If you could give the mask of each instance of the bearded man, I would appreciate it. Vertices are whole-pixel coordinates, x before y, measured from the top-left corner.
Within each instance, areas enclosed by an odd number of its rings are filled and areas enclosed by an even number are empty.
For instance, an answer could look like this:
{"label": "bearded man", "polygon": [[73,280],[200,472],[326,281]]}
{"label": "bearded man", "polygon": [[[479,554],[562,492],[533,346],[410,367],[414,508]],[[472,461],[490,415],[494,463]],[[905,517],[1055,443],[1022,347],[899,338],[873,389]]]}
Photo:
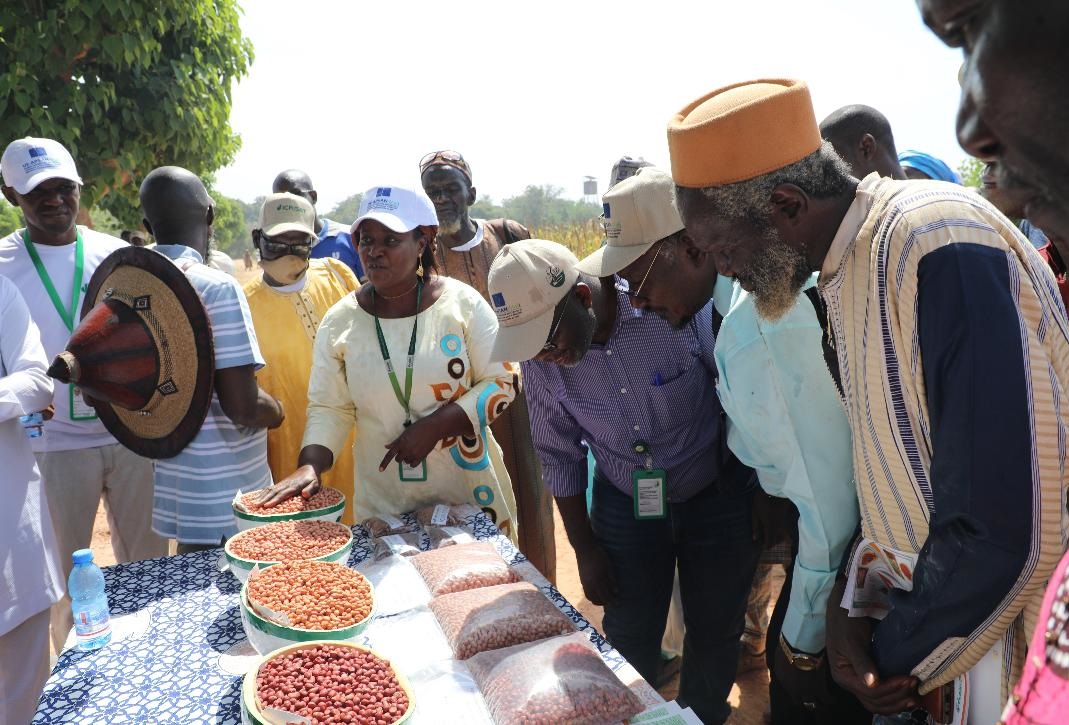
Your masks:
{"label": "bearded man", "polygon": [[[530,238],[528,230],[517,222],[505,219],[485,220],[471,219],[469,211],[476,198],[470,166],[459,152],[444,150],[425,154],[419,165],[423,189],[433,202],[439,223],[435,256],[439,272],[463,281],[478,290],[491,305],[497,307],[489,294],[487,281],[491,263],[504,245]],[[511,479],[516,499],[520,549],[536,568],[553,582],[556,565],[552,501],[544,487],[538,459],[534,453],[526,399],[521,391],[503,414],[492,423],[491,429],[501,448],[505,466]]]}
{"label": "bearded man", "polygon": [[[829,599],[827,649],[833,676],[872,712],[891,714],[920,705],[920,696],[970,672],[970,719],[997,721],[1009,682],[1018,675],[1045,583],[1063,550],[1065,470],[1059,444],[1067,436],[1066,385],[1069,380],[1069,331],[1053,277],[1026,238],[988,202],[968,191],[943,183],[892,180],[873,174],[858,182],[820,136],[806,83],[792,80],[758,80],[721,88],[689,104],[669,122],[668,137],[678,204],[698,255],[710,254],[720,274],[737,277],[765,319],[777,319],[789,311],[812,272],[820,271],[818,315],[824,329],[824,354],[847,409],[861,517],[861,533],[843,561],[850,563]],[[888,600],[868,609],[844,591],[862,591],[874,559],[886,561],[893,586]]]}

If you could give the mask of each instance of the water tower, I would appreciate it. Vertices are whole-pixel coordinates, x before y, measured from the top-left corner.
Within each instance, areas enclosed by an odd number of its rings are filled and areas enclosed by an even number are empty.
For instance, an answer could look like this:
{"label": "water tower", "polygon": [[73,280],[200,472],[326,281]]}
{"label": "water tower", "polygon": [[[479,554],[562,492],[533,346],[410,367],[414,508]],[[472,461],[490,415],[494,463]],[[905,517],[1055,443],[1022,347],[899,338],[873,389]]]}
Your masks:
{"label": "water tower", "polygon": [[597,188],[597,181],[595,176],[585,176],[583,184],[583,201],[589,203],[598,204],[600,201]]}

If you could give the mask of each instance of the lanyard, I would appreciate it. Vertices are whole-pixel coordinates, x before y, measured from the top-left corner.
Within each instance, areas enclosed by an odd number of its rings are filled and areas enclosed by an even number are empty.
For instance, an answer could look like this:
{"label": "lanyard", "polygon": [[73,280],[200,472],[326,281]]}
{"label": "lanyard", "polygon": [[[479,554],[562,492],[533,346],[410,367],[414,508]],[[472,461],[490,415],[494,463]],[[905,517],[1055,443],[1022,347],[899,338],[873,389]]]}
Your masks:
{"label": "lanyard", "polygon": [[405,383],[405,389],[403,395],[401,390],[379,320],[376,311],[376,296],[374,286],[371,291],[372,301],[372,313],[374,317],[377,336],[381,352],[396,398],[405,411],[406,417],[404,425],[408,427],[411,423],[410,406],[415,347],[416,343],[418,318],[422,296],[423,284],[421,280],[417,285],[416,312],[413,323],[406,364]]}
{"label": "lanyard", "polygon": [[45,267],[28,234],[28,229],[23,230],[23,240],[37,272],[57,312],[70,332],[73,332],[80,298],[84,265],[84,255],[82,234],[78,229],[75,245],[75,265],[73,277],[73,289],[69,311],[63,307],[61,300]]}

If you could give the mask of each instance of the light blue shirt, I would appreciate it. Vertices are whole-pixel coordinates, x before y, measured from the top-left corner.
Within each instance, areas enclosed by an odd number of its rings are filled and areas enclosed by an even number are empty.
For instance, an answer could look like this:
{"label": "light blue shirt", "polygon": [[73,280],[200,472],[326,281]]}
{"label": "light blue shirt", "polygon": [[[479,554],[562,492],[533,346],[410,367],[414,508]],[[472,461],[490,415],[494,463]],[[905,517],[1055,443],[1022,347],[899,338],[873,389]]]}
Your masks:
{"label": "light blue shirt", "polygon": [[[825,647],[825,616],[827,600],[844,552],[858,526],[859,514],[852,464],[851,434],[843,406],[823,356],[821,328],[811,302],[801,293],[794,308],[774,323],[759,317],[751,296],[730,278],[719,279],[715,294],[718,309],[728,309],[713,351],[720,374],[718,389],[722,405],[730,420],[728,445],[741,461],[756,469],[762,488],[771,495],[790,499],[798,509],[799,549],[795,564],[789,605],[782,628],[783,637],[795,649],[816,654]],[[815,274],[805,288],[817,283]]]}
{"label": "light blue shirt", "polygon": [[[153,530],[161,536],[192,544],[219,544],[221,537],[236,534],[231,504],[237,490],[246,492],[271,485],[272,479],[267,460],[267,431],[237,425],[225,414],[214,389],[209,410],[201,428],[190,444],[174,458],[155,460]],[[240,284],[232,276],[204,265],[198,252],[184,245],[157,245],[154,250],[179,263],[194,262],[184,272],[203,303],[212,329],[216,370],[253,364],[258,369],[264,365],[246,298]]]}

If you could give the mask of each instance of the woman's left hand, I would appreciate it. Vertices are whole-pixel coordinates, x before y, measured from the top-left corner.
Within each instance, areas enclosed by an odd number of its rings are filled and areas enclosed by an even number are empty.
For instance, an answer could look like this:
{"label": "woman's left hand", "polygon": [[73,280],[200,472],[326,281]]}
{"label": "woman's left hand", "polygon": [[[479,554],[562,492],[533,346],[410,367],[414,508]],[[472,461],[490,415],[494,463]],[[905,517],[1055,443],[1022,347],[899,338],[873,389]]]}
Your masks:
{"label": "woman's left hand", "polygon": [[380,472],[385,471],[388,465],[395,459],[401,461],[410,466],[415,466],[420,464],[443,438],[448,436],[443,435],[433,416],[429,416],[416,421],[406,428],[399,437],[385,445],[387,452],[379,467]]}

